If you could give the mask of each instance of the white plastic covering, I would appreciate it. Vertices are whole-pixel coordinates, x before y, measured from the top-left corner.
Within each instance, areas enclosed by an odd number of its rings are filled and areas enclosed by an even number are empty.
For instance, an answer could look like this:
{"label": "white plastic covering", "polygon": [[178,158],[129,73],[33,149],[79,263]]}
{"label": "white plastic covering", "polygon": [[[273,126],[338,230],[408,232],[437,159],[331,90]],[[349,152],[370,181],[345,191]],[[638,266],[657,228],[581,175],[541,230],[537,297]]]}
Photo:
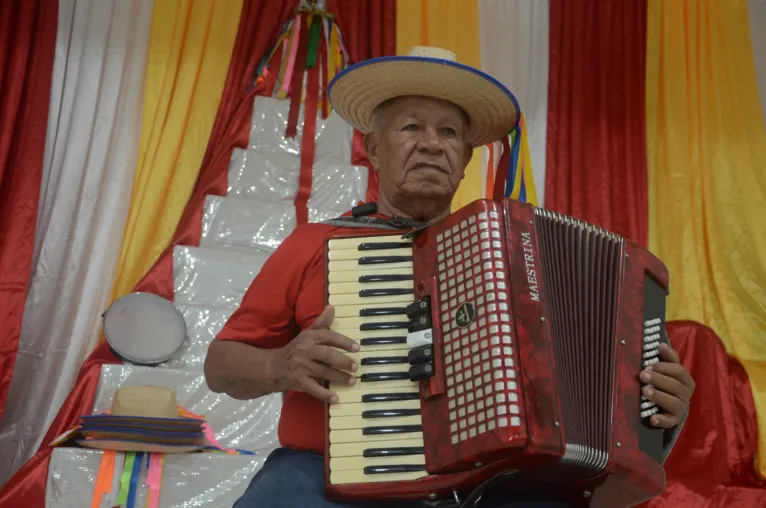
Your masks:
{"label": "white plastic covering", "polygon": [[[238,197],[263,202],[283,201],[293,203],[299,187],[300,156],[284,152],[267,152],[255,150],[235,149],[230,160],[227,198]],[[366,193],[368,169],[364,166],[355,166],[334,158],[316,159],[312,170],[313,184],[309,206],[322,210],[333,210],[339,214],[344,212],[364,198]]]}
{"label": "white plastic covering", "polygon": [[[254,107],[248,149],[266,152],[287,153],[299,156],[302,136],[303,112],[301,108],[297,126],[297,135],[293,138],[286,139],[284,135],[286,131],[290,102],[269,97],[257,97],[254,103]],[[353,131],[351,127],[337,115],[332,114],[325,120],[317,118],[316,133],[315,156],[316,162],[329,157],[347,163],[351,160],[351,151]]]}
{"label": "white plastic covering", "polygon": [[[222,446],[257,452],[256,456],[217,455],[208,453],[166,456],[159,506],[166,508],[203,506],[215,508],[230,507],[243,492],[269,452],[278,446],[277,429],[282,399],[278,393],[252,401],[240,401],[209,391],[204,380],[203,367],[208,345],[239,305],[246,290],[269,256],[295,227],[294,200],[298,190],[301,129],[295,139],[283,139],[290,102],[258,97],[255,103],[249,148],[233,150],[229,169],[229,185],[227,197],[210,196],[205,200],[200,247],[179,246],[174,249],[173,266],[175,289],[174,302],[187,325],[188,341],[177,358],[157,367],[109,365],[102,368],[94,411],[107,411],[117,388],[128,385],[151,384],[168,387],[176,391],[180,405],[206,418]],[[367,186],[367,168],[350,165],[352,129],[334,115],[325,121],[318,119],[312,194],[309,203],[309,219],[316,221],[340,215],[365,197]],[[55,449],[49,470],[47,506],[61,508],[89,506],[102,452],[75,448]],[[137,506],[146,506],[145,468],[138,491]],[[109,500],[103,500],[101,507],[110,507]]]}

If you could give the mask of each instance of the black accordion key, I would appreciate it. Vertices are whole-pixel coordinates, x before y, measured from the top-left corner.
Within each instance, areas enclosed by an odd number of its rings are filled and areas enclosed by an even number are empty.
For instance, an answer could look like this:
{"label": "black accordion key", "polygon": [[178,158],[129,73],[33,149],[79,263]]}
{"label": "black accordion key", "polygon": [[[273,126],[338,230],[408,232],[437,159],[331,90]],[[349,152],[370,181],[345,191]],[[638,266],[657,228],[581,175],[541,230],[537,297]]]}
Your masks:
{"label": "black accordion key", "polygon": [[408,329],[410,323],[404,322],[374,322],[372,323],[361,323],[359,330],[362,331],[387,330],[398,329]]}
{"label": "black accordion key", "polygon": [[406,242],[383,242],[381,243],[360,243],[358,247],[359,251],[381,250],[402,249],[411,249],[413,244]]}
{"label": "black accordion key", "polygon": [[410,262],[412,261],[412,256],[368,256],[359,258],[358,263],[360,265],[372,265],[393,263]]}
{"label": "black accordion key", "polygon": [[363,283],[388,282],[410,281],[414,280],[414,276],[409,274],[380,274],[376,275],[363,275],[358,278],[358,282]]}
{"label": "black accordion key", "polygon": [[362,418],[384,418],[393,417],[416,416],[421,414],[420,409],[386,409],[384,410],[370,410],[362,412]]}
{"label": "black accordion key", "polygon": [[366,466],[364,469],[364,474],[389,474],[396,473],[419,472],[426,471],[426,465],[387,465],[385,466]]}
{"label": "black accordion key", "polygon": [[389,357],[370,357],[362,358],[361,365],[380,365],[397,364],[401,364],[408,363],[408,358],[404,356],[393,356]]}
{"label": "black accordion key", "polygon": [[388,373],[366,373],[360,376],[360,382],[377,382],[410,379],[409,373],[405,372],[390,372]]}
{"label": "black accordion key", "polygon": [[361,402],[366,403],[383,402],[398,401],[419,400],[421,395],[417,392],[403,392],[399,393],[370,393],[362,395]]}
{"label": "black accordion key", "polygon": [[367,427],[362,430],[363,435],[379,435],[392,434],[411,433],[422,432],[422,425],[401,425],[397,426],[379,426]]}
{"label": "black accordion key", "polygon": [[407,338],[406,336],[398,336],[394,337],[389,337],[367,338],[362,338],[360,341],[360,345],[365,346],[379,345],[400,344],[406,344]]}
{"label": "black accordion key", "polygon": [[359,291],[359,296],[362,297],[389,296],[396,295],[403,295],[414,294],[414,288],[381,288],[377,289],[364,289]]}
{"label": "black accordion key", "polygon": [[399,307],[392,307],[388,308],[375,308],[361,309],[359,312],[359,316],[362,317],[381,316],[388,315],[399,315],[406,314],[406,309]]}
{"label": "black accordion key", "polygon": [[397,456],[420,455],[424,455],[424,447],[398,447],[394,448],[373,448],[364,450],[363,455],[365,457],[384,457]]}

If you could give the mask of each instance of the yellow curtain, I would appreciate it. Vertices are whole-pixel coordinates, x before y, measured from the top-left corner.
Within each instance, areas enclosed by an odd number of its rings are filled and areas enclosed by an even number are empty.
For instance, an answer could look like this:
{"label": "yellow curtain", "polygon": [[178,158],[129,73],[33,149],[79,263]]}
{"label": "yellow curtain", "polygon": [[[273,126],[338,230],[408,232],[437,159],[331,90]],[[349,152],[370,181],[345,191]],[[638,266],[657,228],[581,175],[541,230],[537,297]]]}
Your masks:
{"label": "yellow curtain", "polygon": [[757,471],[766,477],[766,132],[762,121],[749,28],[747,0],[649,0],[646,99],[650,210],[650,247],[668,266],[671,275],[668,319],[691,319],[709,326],[722,338],[729,352],[743,363],[750,377],[759,420],[759,447]]}
{"label": "yellow curtain", "polygon": [[145,81],[143,120],[137,168],[130,211],[112,292],[113,299],[128,293],[150,268],[170,241],[195,184],[219,105],[238,28],[243,0],[162,0],[154,3],[149,52]]}
{"label": "yellow curtain", "polygon": [[[396,33],[397,54],[402,55],[407,53],[412,46],[422,45],[439,47],[454,52],[459,63],[481,68],[478,8],[478,0],[397,0]],[[466,175],[453,200],[452,209],[456,210],[469,203],[484,196],[482,168],[482,148],[476,148],[466,171]]]}

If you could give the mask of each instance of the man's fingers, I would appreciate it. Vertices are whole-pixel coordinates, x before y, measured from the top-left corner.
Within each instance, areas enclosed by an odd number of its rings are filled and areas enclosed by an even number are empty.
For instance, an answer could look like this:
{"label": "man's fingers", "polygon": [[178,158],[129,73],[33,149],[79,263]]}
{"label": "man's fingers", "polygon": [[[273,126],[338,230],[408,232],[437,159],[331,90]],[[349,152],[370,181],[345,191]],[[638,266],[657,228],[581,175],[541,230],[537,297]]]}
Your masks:
{"label": "man's fingers", "polygon": [[329,330],[323,330],[316,333],[319,333],[319,343],[325,345],[335,347],[350,352],[358,352],[361,346],[355,341],[336,332]]}
{"label": "man's fingers", "polygon": [[685,403],[678,398],[667,393],[658,390],[651,386],[644,386],[643,391],[644,395],[651,401],[655,402],[664,412],[662,421],[667,420],[671,427],[677,425],[680,421],[685,411]]}
{"label": "man's fingers", "polygon": [[315,380],[307,377],[301,384],[301,391],[327,403],[333,404],[338,402],[338,397],[336,393],[326,388]]}
{"label": "man's fingers", "polygon": [[659,347],[659,353],[660,359],[666,362],[677,364],[680,364],[680,358],[676,351],[671,348],[668,344],[662,343]]}
{"label": "man's fingers", "polygon": [[669,416],[661,414],[656,414],[651,416],[650,423],[656,427],[668,429],[676,426],[680,423],[680,419],[673,416]]}
{"label": "man's fingers", "polygon": [[334,318],[334,307],[329,305],[324,308],[322,313],[316,318],[309,328],[314,329],[328,329],[331,325]]}
{"label": "man's fingers", "polygon": [[358,367],[355,361],[334,347],[322,345],[317,345],[313,351],[313,356],[315,360],[328,365],[339,370],[350,372],[356,372]]}
{"label": "man's fingers", "polygon": [[312,377],[318,378],[324,380],[339,384],[352,385],[356,383],[356,377],[353,375],[316,362],[311,368],[312,372],[311,373]]}
{"label": "man's fingers", "polygon": [[[655,389],[669,394],[683,401],[687,402],[690,397],[689,389],[682,384],[679,380],[671,376],[666,375],[653,370],[654,371],[642,373],[641,378],[645,383],[652,385]],[[668,364],[672,366],[675,364]]]}
{"label": "man's fingers", "polygon": [[676,380],[691,392],[695,386],[694,382],[689,372],[680,364],[663,362],[659,362],[650,366],[651,373],[658,373],[672,378]]}

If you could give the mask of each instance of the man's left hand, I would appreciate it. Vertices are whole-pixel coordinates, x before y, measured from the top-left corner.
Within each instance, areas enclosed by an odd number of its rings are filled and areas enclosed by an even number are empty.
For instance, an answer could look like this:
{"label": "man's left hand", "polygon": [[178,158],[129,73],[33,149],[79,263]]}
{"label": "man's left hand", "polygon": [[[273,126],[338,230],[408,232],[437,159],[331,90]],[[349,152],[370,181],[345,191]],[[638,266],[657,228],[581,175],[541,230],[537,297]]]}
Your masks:
{"label": "man's left hand", "polygon": [[689,406],[690,400],[695,388],[695,383],[687,370],[681,365],[679,356],[668,344],[662,343],[659,348],[659,356],[661,361],[649,366],[640,375],[640,379],[648,385],[643,387],[643,393],[650,400],[656,403],[658,407],[662,410],[662,414],[656,414],[651,417],[650,421],[653,426],[669,429],[677,426],[681,421]]}

